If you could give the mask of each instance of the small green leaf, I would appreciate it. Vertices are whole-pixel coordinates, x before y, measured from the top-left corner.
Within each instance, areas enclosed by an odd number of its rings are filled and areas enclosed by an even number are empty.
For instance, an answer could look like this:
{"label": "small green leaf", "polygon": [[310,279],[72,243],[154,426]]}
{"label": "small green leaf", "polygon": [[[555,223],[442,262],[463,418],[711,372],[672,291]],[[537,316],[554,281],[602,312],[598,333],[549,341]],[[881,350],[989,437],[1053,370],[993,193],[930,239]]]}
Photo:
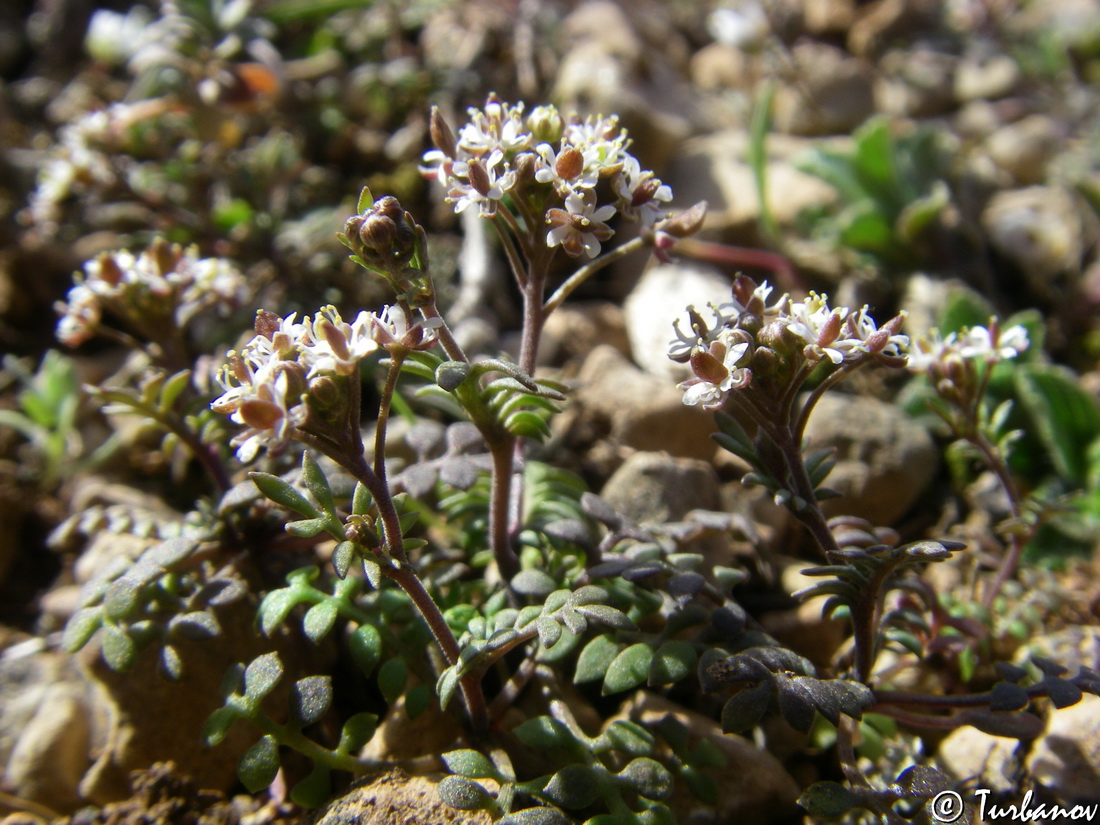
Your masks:
{"label": "small green leaf", "polygon": [[104,611],[109,619],[119,621],[129,618],[139,607],[141,591],[138,583],[124,576],[109,585],[104,600]]}
{"label": "small green leaf", "polygon": [[271,652],[262,655],[253,660],[246,668],[244,676],[245,696],[257,701],[263,698],[273,689],[283,676],[283,667],[277,652]]}
{"label": "small green leaf", "polygon": [[611,663],[622,649],[622,645],[616,643],[608,633],[594,638],[585,646],[577,660],[574,682],[576,684],[603,679]]}
{"label": "small green leaf", "polygon": [[351,656],[356,665],[365,676],[370,676],[378,665],[382,654],[382,641],[381,634],[373,625],[362,624],[349,636],[348,645]]}
{"label": "small green leaf", "polygon": [[646,643],[635,643],[619,653],[609,666],[605,676],[602,691],[604,696],[633,688],[643,683],[647,678],[654,651]]}
{"label": "small green leaf", "polygon": [[[374,199],[369,187],[364,186],[361,191],[357,203],[356,211],[360,215],[371,209],[374,203]],[[290,5],[285,2],[281,6],[286,7]],[[349,3],[349,8],[351,7]]]}
{"label": "small green leaf", "polygon": [[[572,825],[573,821],[556,808],[550,807],[534,807],[515,811],[497,821],[495,825]],[[592,818],[585,823],[593,823]]]}
{"label": "small green leaf", "polygon": [[239,714],[234,707],[224,706],[217,709],[205,720],[202,731],[202,738],[209,746],[216,746],[223,741],[234,721],[238,718]]}
{"label": "small green leaf", "polygon": [[345,579],[350,569],[352,563],[355,559],[357,555],[356,545],[350,541],[344,541],[339,543],[333,551],[332,560],[333,567],[336,574],[341,580]]}
{"label": "small green leaf", "polygon": [[365,515],[369,513],[373,502],[373,498],[367,488],[359,481],[355,487],[352,502],[352,513],[356,515]]}
{"label": "small green leaf", "polygon": [[342,727],[340,742],[337,748],[337,752],[342,754],[357,753],[373,736],[377,728],[378,715],[367,712],[360,712],[349,718]]}
{"label": "small green leaf", "polygon": [[264,635],[270,637],[285,620],[289,612],[297,603],[300,597],[292,588],[282,588],[270,592],[264,597],[259,607],[260,625]]}
{"label": "small green leaf", "polygon": [[651,758],[645,757],[638,757],[630,762],[617,776],[631,785],[642,797],[653,800],[665,800],[671,795],[673,788],[673,778],[671,773],[662,765]]}
{"label": "small green leaf", "polygon": [[384,663],[379,670],[378,679],[378,684],[383,696],[390,705],[394,704],[404,692],[408,676],[407,666],[401,657],[395,657]]}
{"label": "small green leaf", "polygon": [[305,451],[302,458],[302,481],[318,503],[324,513],[332,515],[335,511],[335,502],[327,478],[322,470],[310,453]]}
{"label": "small green leaf", "polygon": [[671,684],[679,681],[694,672],[698,659],[694,645],[688,641],[676,640],[671,640],[662,644],[655,653],[651,662],[648,677],[648,686],[655,686]]}
{"label": "small green leaf", "polygon": [[332,791],[330,769],[320,761],[314,763],[312,771],[303,779],[295,785],[290,794],[291,801],[305,808],[314,808],[322,806],[329,798]]}
{"label": "small green leaf", "polygon": [[450,775],[443,778],[438,784],[436,790],[441,800],[450,808],[467,811],[477,810],[490,806],[493,802],[492,797],[484,787],[471,779],[461,776]]}
{"label": "small green leaf", "polygon": [[265,735],[245,752],[238,763],[238,775],[244,785],[251,793],[255,793],[269,786],[274,781],[280,767],[277,742],[272,735]]}
{"label": "small green leaf", "polygon": [[75,653],[85,645],[103,623],[102,613],[99,608],[81,608],[74,613],[67,623],[61,641],[61,647],[68,653]]}
{"label": "small green leaf", "polygon": [[766,713],[771,702],[774,691],[772,682],[764,681],[755,686],[741,691],[730,698],[722,709],[721,724],[723,733],[741,733],[758,725]]}
{"label": "small green leaf", "polygon": [[860,798],[854,793],[838,783],[830,781],[822,781],[809,786],[797,800],[797,804],[807,811],[812,817],[833,818],[841,816],[856,807],[862,807]]}
{"label": "small green leaf", "polygon": [[443,754],[442,759],[451,773],[474,779],[481,778],[499,779],[500,774],[489,759],[478,751],[470,749],[460,749]]}
{"label": "small green leaf", "polygon": [[546,572],[536,569],[529,569],[522,571],[515,575],[511,581],[512,589],[520,595],[543,598],[558,589],[558,582]]}
{"label": "small green leaf", "polygon": [[322,514],[316,507],[289,483],[280,477],[265,473],[257,472],[250,472],[249,477],[265,496],[276,503],[303,516],[307,519],[321,518]]}
{"label": "small green leaf", "polygon": [[325,517],[312,518],[292,521],[287,523],[284,528],[287,533],[293,536],[301,538],[311,538],[316,536],[327,529],[330,523],[329,519]]}
{"label": "small green leaf", "polygon": [[332,629],[338,615],[338,607],[332,600],[326,600],[316,604],[309,609],[303,618],[303,629],[307,637],[315,644],[319,643]]}
{"label": "small green leaf", "polygon": [[623,612],[607,605],[599,604],[576,605],[577,612],[588,618],[602,623],[617,630],[636,631],[638,626]]}
{"label": "small green leaf", "polygon": [[112,670],[119,672],[128,670],[133,666],[137,653],[137,648],[135,642],[125,630],[115,625],[106,625],[101,640],[103,659]]}
{"label": "small green leaf", "polygon": [[568,747],[574,744],[574,740],[568,729],[561,723],[545,715],[524,721],[513,730],[514,735],[524,744],[537,750]]}
{"label": "small green leaf", "polygon": [[655,745],[655,737],[637,723],[621,720],[610,723],[599,739],[605,739],[610,746],[632,756],[649,756]]}
{"label": "small green leaf", "polygon": [[177,649],[172,644],[165,644],[162,649],[160,661],[162,669],[169,679],[177,681],[183,676],[183,662]]}
{"label": "small green leaf", "polygon": [[558,640],[562,634],[562,628],[560,624],[552,618],[545,616],[540,616],[536,622],[536,628],[541,644],[546,648],[552,647]]}
{"label": "small green leaf", "polygon": [[543,790],[543,795],[556,805],[572,810],[578,810],[588,807],[600,798],[601,788],[599,769],[586,765],[573,764],[565,766],[550,778]]}
{"label": "small green leaf", "polygon": [[311,676],[297,680],[291,691],[290,702],[292,717],[297,724],[304,727],[315,723],[323,717],[331,705],[333,696],[331,676]]}
{"label": "small green leaf", "polygon": [[444,670],[437,681],[436,689],[436,693],[439,699],[440,708],[445,709],[449,703],[459,683],[460,674],[457,666],[451,666]]}

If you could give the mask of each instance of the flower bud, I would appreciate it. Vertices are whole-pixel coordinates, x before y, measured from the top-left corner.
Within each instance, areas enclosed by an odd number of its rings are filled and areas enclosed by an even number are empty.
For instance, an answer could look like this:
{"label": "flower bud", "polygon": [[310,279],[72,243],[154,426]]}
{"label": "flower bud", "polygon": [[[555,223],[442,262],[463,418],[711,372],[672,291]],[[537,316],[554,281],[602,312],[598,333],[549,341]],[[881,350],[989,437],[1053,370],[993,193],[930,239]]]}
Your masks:
{"label": "flower bud", "polygon": [[582,173],[584,166],[584,158],[581,152],[572,146],[563,149],[556,159],[554,171],[556,175],[564,180],[572,180]]}
{"label": "flower bud", "polygon": [[700,201],[687,210],[659,224],[659,230],[677,238],[682,238],[692,235],[701,228],[705,219],[707,207],[707,201]]}
{"label": "flower bud", "polygon": [[456,140],[452,131],[446,121],[442,116],[437,106],[432,106],[430,116],[430,136],[433,143],[445,156],[453,160],[456,156]]}
{"label": "flower bud", "polygon": [[473,158],[468,163],[468,176],[471,187],[484,197],[488,196],[491,190],[492,186],[491,180],[482,160],[478,158]]}
{"label": "flower bud", "polygon": [[[714,342],[709,350],[698,348],[692,352],[689,362],[694,375],[706,382],[717,385],[723,381],[729,376],[729,372],[720,358],[725,354],[725,346],[718,342]],[[720,352],[716,354],[715,348],[720,348]]]}
{"label": "flower bud", "polygon": [[352,251],[371,267],[391,275],[399,274],[406,268],[416,251],[417,239],[417,229],[409,214],[404,211],[399,201],[394,196],[383,196],[360,215],[350,217],[345,225],[345,233]]}
{"label": "flower bud", "polygon": [[527,124],[535,143],[545,143],[556,144],[562,136],[564,125],[561,115],[554,106],[540,106],[535,108],[527,118]]}

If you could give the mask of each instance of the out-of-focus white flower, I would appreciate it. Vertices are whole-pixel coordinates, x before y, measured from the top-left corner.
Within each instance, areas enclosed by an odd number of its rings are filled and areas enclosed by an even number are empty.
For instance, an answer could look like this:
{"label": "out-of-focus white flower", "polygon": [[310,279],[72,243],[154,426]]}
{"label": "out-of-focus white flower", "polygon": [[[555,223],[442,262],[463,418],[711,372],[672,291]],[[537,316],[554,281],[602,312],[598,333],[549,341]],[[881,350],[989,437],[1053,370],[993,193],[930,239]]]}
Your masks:
{"label": "out-of-focus white flower", "polygon": [[104,9],[95,11],[90,19],[85,39],[85,47],[90,55],[97,60],[112,66],[117,66],[126,62],[147,43],[148,29],[153,17],[148,9],[142,6],[132,6],[125,15]]}
{"label": "out-of-focus white flower", "polygon": [[449,165],[448,173],[453,186],[446,199],[454,204],[455,213],[462,213],[471,205],[478,204],[480,216],[489,217],[495,213],[498,203],[515,183],[516,173],[503,163],[504,153],[499,148],[493,150],[488,159],[472,158],[468,161],[456,161]]}
{"label": "out-of-focus white flower", "polygon": [[668,211],[661,205],[670,201],[672,197],[671,187],[661,183],[651,171],[642,169],[637,159],[631,155],[627,155],[622,163],[622,168],[614,180],[613,187],[619,199],[618,204],[619,211],[629,220],[636,220],[646,227],[651,227],[658,221],[668,216]]}
{"label": "out-of-focus white flower", "polygon": [[[893,321],[880,329],[870,314],[868,305],[864,305],[859,311],[850,313],[844,326],[841,339],[835,342],[834,347],[844,353],[845,358],[856,357],[865,354],[873,354],[894,357],[903,357],[909,345],[909,336],[898,333],[891,325],[900,326],[901,321]],[[900,317],[906,317],[903,312]]]}
{"label": "out-of-focus white flower", "polygon": [[991,323],[989,327],[976,326],[964,331],[960,338],[959,353],[965,358],[983,359],[990,363],[1015,357],[1028,348],[1029,342],[1026,328],[1021,325],[1016,325],[1006,330],[1000,330],[996,323]]}
{"label": "out-of-focus white flower", "polygon": [[595,196],[588,192],[574,192],[565,199],[565,209],[553,208],[547,211],[546,223],[553,226],[547,234],[547,246],[552,247],[560,245],[569,256],[578,257],[583,253],[590,258],[596,258],[601,250],[601,242],[609,239],[614,231],[604,223],[615,214],[615,208],[609,204],[596,208]]}

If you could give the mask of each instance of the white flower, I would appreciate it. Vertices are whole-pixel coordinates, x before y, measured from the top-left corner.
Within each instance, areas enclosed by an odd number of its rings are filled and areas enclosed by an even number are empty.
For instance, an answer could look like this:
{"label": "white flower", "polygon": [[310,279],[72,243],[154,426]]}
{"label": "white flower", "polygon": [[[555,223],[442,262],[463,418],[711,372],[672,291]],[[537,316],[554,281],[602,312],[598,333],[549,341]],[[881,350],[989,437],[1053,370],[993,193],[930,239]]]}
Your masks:
{"label": "white flower", "polygon": [[589,191],[571,193],[565,200],[565,209],[553,208],[547,211],[546,222],[552,226],[547,235],[547,246],[552,247],[561,245],[564,251],[572,257],[579,257],[583,251],[590,258],[596,258],[601,250],[601,241],[607,241],[614,231],[604,223],[615,214],[615,206],[607,205],[597,208],[594,194]]}
{"label": "white flower", "polygon": [[721,407],[732,390],[743,388],[751,382],[752,374],[749,368],[737,366],[745,357],[749,348],[749,342],[736,339],[732,330],[723,330],[709,346],[697,346],[691,354],[690,361],[694,377],[677,385],[684,391],[683,404],[690,406],[700,405],[705,410],[715,410]]}
{"label": "white flower", "polygon": [[911,371],[917,373],[926,372],[932,365],[942,362],[948,354],[957,350],[955,332],[943,337],[938,329],[934,328],[925,335],[919,336],[911,340],[907,360],[907,368]]}
{"label": "white flower", "polygon": [[344,322],[337,310],[330,305],[317,312],[312,323],[307,323],[303,342],[301,346],[303,364],[309,367],[307,379],[323,373],[333,373],[344,376],[355,374],[362,359],[377,351],[380,347],[374,337],[375,315],[362,310],[351,324]]}
{"label": "white flower", "polygon": [[[870,315],[868,306],[864,305],[858,312],[849,314],[843,332],[844,337],[834,343],[833,347],[844,353],[845,358],[856,357],[865,354],[877,354],[901,358],[909,345],[909,336],[893,331],[901,324],[900,320],[890,321],[881,330]],[[901,319],[906,316],[902,312]]]}
{"label": "white flower", "polygon": [[1013,358],[1028,348],[1029,344],[1026,328],[1021,325],[1016,325],[1006,330],[1000,330],[994,319],[989,328],[978,326],[963,331],[960,341],[959,353],[962,357],[985,360],[989,363],[995,363],[1003,359]]}
{"label": "white flower", "polygon": [[493,150],[487,160],[472,158],[468,161],[456,161],[442,166],[452,187],[445,200],[454,204],[455,213],[463,213],[470,205],[477,204],[481,217],[490,217],[495,213],[498,201],[514,186],[516,174],[504,160],[504,152],[498,148]]}
{"label": "white flower", "polygon": [[826,295],[820,295],[811,291],[805,301],[792,302],[786,322],[788,329],[806,342],[804,352],[807,358],[818,361],[826,357],[835,364],[839,364],[844,358],[844,352],[832,346],[839,336],[840,326],[849,311],[847,307],[829,308]]}
{"label": "white flower", "polygon": [[651,171],[641,169],[640,164],[634,156],[625,153],[621,169],[614,179],[613,187],[619,200],[619,210],[628,220],[636,220],[646,227],[650,227],[668,215],[667,210],[660,204],[669,202],[672,198],[671,188],[655,177]]}

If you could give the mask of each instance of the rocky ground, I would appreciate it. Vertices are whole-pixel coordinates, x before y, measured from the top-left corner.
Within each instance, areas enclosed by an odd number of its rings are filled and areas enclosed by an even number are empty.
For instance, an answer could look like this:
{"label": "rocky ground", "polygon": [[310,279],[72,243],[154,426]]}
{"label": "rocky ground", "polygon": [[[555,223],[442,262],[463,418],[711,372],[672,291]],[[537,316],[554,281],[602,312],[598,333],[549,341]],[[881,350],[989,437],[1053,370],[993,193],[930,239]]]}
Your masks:
{"label": "rocky ground", "polygon": [[[672,265],[629,260],[589,282],[547,326],[542,368],[576,387],[566,412],[555,420],[550,458],[637,522],[674,522],[698,508],[735,512],[769,553],[733,546],[751,579],[742,602],[780,642],[827,667],[845,638],[841,623],[821,621],[819,603],[794,604],[805,540],[785,511],[738,481],[745,468],[715,447],[708,416],[683,404],[675,365],[666,356],[673,318],[684,306],[728,299],[731,274],[741,270],[793,292],[815,289],[886,318],[904,308],[913,336],[939,323],[960,294],[1003,317],[1038,310],[1045,354],[1094,405],[1100,396],[1100,104],[1100,4],[1094,0],[794,0],[705,2],[480,0],[400,4],[323,3],[324,17],[292,2],[255,0],[244,23],[216,19],[205,1],[175,4],[209,13],[200,39],[135,45],[142,28],[173,4],[142,12],[125,0],[16,1],[0,7],[0,346],[14,357],[0,374],[0,408],[24,411],[19,363],[32,373],[55,341],[56,310],[82,263],[102,250],[143,245],[155,231],[237,261],[254,284],[256,303],[242,308],[243,331],[255,306],[377,305],[383,294],[349,264],[335,238],[364,181],[378,194],[394,191],[429,230],[434,265],[464,342],[487,351],[514,350],[519,307],[487,234],[473,222],[460,223],[416,169],[428,142],[428,105],[456,117],[494,90],[503,98],[622,116],[640,160],[674,189],[675,205],[710,204],[702,240]],[[304,820],[278,793],[252,798],[234,783],[232,752],[207,751],[194,737],[210,709],[188,703],[189,684],[167,689],[153,669],[119,678],[87,650],[74,658],[58,651],[59,634],[78,604],[78,590],[111,556],[133,558],[194,500],[195,474],[181,473],[135,427],[112,458],[98,465],[86,460],[110,433],[96,405],[85,397],[68,431],[47,415],[34,434],[0,423],[0,809],[15,823],[261,823]],[[845,510],[912,539],[951,529],[976,551],[935,571],[937,589],[958,595],[974,559],[992,551],[1006,506],[988,477],[957,472],[937,429],[903,413],[904,381],[867,376],[848,394],[825,398],[806,435],[839,451],[833,478]],[[1011,585],[998,639],[1006,660],[1036,649],[1068,666],[1100,668],[1099,479],[1031,468],[1029,484],[1083,488],[1091,503],[1073,529],[1049,536]],[[1067,802],[1100,801],[1100,699],[1053,713],[1044,734],[1025,745],[966,728],[921,742],[904,732],[889,748],[930,753],[948,773],[1010,796],[1028,787]],[[828,772],[810,745],[770,731],[766,745],[721,735],[714,718],[679,708],[686,723],[727,750],[729,799],[714,822],[795,822],[798,790]],[[165,117],[136,143],[115,133],[88,139],[86,116],[112,103],[173,98],[195,108],[189,125]],[[431,789],[389,800],[401,774],[388,771],[316,817],[318,823],[411,821],[400,806]],[[111,341],[69,350],[77,383],[101,381],[124,366]],[[206,686],[244,654],[195,648],[187,680]],[[637,720],[659,712],[662,698],[640,695],[619,712]],[[473,821],[440,809],[431,821]],[[1044,563],[1070,547],[1060,567]],[[421,755],[435,744],[413,738]]]}

